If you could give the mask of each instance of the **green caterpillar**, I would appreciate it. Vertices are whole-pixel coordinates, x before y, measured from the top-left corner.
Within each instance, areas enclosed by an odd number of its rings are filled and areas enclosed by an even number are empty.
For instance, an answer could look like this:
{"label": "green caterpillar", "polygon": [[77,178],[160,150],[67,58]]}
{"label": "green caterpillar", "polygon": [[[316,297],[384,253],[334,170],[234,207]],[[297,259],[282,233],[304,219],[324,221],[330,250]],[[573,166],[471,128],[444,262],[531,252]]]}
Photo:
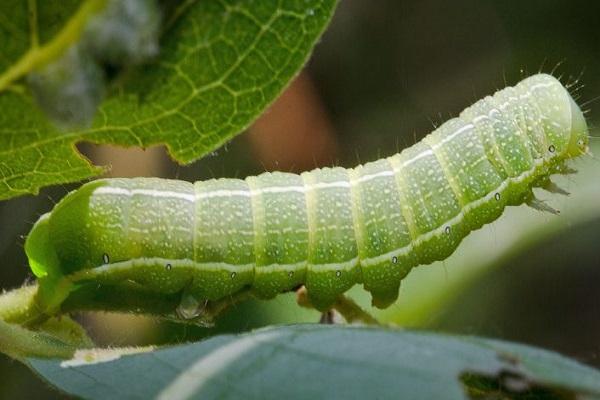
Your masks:
{"label": "green caterpillar", "polygon": [[339,296],[355,284],[362,283],[377,307],[386,307],[397,299],[400,282],[413,267],[447,258],[468,233],[500,217],[505,206],[526,203],[543,207],[533,197],[532,188],[538,186],[559,192],[549,179],[550,174],[570,172],[565,162],[588,151],[588,131],[584,116],[565,88],[554,77],[540,73],[475,103],[413,146],[395,155],[350,169],[328,168],[297,174],[274,172],[246,178],[202,181],[194,183],[160,179],[109,179],[94,181],[67,195],[51,212],[42,216],[29,234],[25,248],[32,269],[41,284],[37,304],[48,314],[56,313],[71,291],[84,281],[117,287],[127,282],[159,296],[181,295],[182,302],[195,298],[197,303],[219,301],[242,292],[266,299],[304,284],[311,302],[318,310],[327,310]]}

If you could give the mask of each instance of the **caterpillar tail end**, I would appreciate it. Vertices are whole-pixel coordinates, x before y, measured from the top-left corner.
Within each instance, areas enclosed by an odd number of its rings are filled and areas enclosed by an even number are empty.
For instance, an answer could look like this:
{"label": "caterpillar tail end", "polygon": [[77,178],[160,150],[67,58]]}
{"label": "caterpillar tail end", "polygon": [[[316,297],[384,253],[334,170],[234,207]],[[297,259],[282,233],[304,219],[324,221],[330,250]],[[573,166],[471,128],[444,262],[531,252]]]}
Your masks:
{"label": "caterpillar tail end", "polygon": [[64,301],[70,292],[72,283],[61,274],[58,269],[59,263],[57,256],[49,239],[49,221],[50,213],[41,216],[34,225],[25,242],[25,250],[31,270],[39,281],[39,288],[35,298],[36,305],[40,314],[39,320],[46,319],[42,316],[51,316],[56,314],[60,308],[61,303]]}

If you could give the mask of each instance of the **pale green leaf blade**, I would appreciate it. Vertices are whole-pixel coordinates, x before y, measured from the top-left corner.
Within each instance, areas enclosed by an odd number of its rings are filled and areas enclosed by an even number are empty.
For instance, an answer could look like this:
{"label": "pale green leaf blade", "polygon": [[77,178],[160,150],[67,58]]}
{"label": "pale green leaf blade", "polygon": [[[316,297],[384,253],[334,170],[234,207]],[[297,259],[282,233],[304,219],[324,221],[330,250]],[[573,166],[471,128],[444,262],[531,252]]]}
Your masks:
{"label": "pale green leaf blade", "polygon": [[512,395],[518,390],[530,395],[586,395],[590,398],[600,397],[600,372],[554,353],[526,346],[478,338],[451,336],[428,333],[346,326],[298,325],[263,330],[236,336],[218,336],[205,341],[120,357],[109,361],[95,360],[87,362],[34,359],[29,360],[31,367],[48,381],[68,393],[86,398],[97,399],[109,397],[120,398],[282,399],[333,398],[356,399],[376,398],[381,399],[466,399],[467,382],[471,393],[493,393],[493,382],[499,380],[506,386],[503,394]]}

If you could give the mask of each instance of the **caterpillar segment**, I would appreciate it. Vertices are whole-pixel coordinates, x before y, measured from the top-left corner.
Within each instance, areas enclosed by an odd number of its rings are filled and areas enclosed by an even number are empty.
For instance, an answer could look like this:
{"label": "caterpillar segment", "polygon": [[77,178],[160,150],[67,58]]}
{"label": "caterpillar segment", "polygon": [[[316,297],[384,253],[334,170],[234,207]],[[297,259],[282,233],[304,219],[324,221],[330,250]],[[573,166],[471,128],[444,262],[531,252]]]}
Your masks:
{"label": "caterpillar segment", "polygon": [[385,307],[396,301],[400,283],[413,267],[448,258],[467,234],[498,218],[506,206],[526,203],[547,211],[553,210],[534,198],[531,190],[536,185],[560,194],[562,190],[548,180],[551,174],[569,172],[566,161],[587,152],[588,132],[582,112],[558,80],[542,73],[482,99],[402,153],[352,168],[325,168],[299,174],[275,172],[241,179],[219,179],[193,183],[152,178],[96,180],[67,195],[51,212],[39,219],[27,239],[26,250],[32,270],[40,279],[39,306],[49,313],[57,312],[71,290],[85,281],[118,286],[127,281],[158,295],[182,294],[182,302],[203,305],[243,293],[268,299],[304,284],[311,304],[319,310],[328,310],[339,296],[355,284],[362,284],[372,295],[374,306]]}

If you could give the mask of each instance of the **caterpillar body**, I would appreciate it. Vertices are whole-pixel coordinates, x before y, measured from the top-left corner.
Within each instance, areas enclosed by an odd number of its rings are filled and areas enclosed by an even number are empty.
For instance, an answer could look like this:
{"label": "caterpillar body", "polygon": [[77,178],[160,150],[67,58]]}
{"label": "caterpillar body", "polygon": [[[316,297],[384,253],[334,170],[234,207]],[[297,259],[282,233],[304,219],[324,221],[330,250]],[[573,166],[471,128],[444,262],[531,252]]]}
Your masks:
{"label": "caterpillar body", "polygon": [[47,312],[55,312],[77,282],[90,281],[117,286],[126,281],[162,295],[182,293],[199,300],[216,301],[246,290],[263,299],[305,284],[311,303],[320,310],[328,309],[342,293],[359,282],[371,293],[374,306],[385,307],[397,299],[400,282],[414,266],[448,258],[468,233],[498,218],[506,205],[518,205],[533,199],[532,187],[550,185],[549,175],[567,172],[566,161],[588,151],[588,129],[582,113],[565,88],[554,77],[540,73],[482,99],[403,152],[350,169],[325,168],[299,174],[274,172],[246,178],[189,182],[148,178],[96,180],[69,194],[35,224],[24,246],[32,269],[40,281],[39,306]]}

